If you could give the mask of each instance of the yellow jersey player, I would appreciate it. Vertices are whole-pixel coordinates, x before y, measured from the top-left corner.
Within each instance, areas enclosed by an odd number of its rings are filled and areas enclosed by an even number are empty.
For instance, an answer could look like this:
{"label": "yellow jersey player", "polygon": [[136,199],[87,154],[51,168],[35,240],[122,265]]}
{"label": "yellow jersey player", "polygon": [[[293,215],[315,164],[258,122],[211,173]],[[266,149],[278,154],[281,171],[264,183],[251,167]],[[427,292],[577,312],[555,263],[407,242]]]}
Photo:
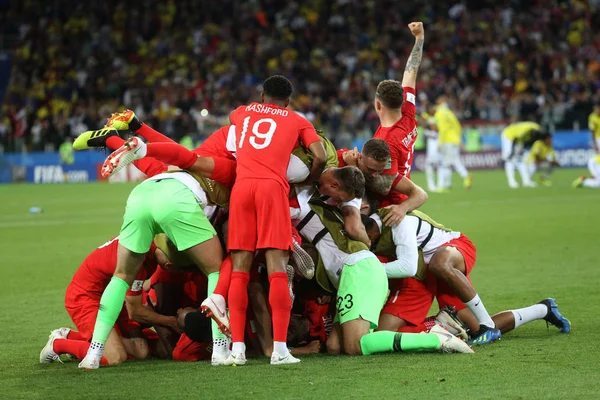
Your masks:
{"label": "yellow jersey player", "polygon": [[593,188],[600,188],[600,154],[596,154],[596,155],[590,158],[588,162],[588,168],[590,172],[591,176],[587,177],[583,175],[576,179],[573,183],[573,187],[578,188],[584,187]]}
{"label": "yellow jersey player", "polygon": [[505,128],[501,134],[501,142],[502,156],[505,166],[505,170],[508,182],[510,188],[518,188],[519,185],[515,179],[515,167],[519,170],[524,187],[533,187],[535,186],[531,180],[524,161],[525,144],[531,141],[531,138],[541,130],[541,126],[534,122],[527,121],[523,122],[515,122]]}
{"label": "yellow jersey player", "polygon": [[441,166],[438,170],[438,188],[440,192],[449,191],[451,184],[452,168],[461,176],[465,188],[470,189],[472,180],[467,170],[462,163],[460,159],[461,133],[462,129],[459,121],[455,114],[450,110],[445,96],[440,96],[437,100],[437,105],[434,117],[439,134],[439,146],[442,158],[441,161]]}
{"label": "yellow jersey player", "polygon": [[589,115],[588,120],[588,126],[593,136],[593,145],[595,150],[597,154],[600,154],[600,103],[595,103],[593,112]]}
{"label": "yellow jersey player", "polygon": [[533,143],[531,150],[528,155],[526,161],[526,165],[530,180],[537,171],[541,172],[538,178],[539,183],[546,186],[550,186],[551,184],[549,177],[554,167],[560,166],[557,161],[556,154],[552,146],[552,136],[548,133],[546,133]]}

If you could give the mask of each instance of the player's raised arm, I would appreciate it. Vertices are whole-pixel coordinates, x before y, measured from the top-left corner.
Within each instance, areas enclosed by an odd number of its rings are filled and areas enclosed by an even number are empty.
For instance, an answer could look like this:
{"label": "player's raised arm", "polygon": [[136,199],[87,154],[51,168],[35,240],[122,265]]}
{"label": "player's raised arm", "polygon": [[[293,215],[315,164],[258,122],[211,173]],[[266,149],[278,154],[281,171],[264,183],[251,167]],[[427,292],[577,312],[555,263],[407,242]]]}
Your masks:
{"label": "player's raised arm", "polygon": [[415,43],[407,61],[402,81],[402,87],[408,87],[415,88],[416,84],[417,74],[422,58],[424,39],[424,30],[422,22],[411,22],[408,26],[415,39]]}

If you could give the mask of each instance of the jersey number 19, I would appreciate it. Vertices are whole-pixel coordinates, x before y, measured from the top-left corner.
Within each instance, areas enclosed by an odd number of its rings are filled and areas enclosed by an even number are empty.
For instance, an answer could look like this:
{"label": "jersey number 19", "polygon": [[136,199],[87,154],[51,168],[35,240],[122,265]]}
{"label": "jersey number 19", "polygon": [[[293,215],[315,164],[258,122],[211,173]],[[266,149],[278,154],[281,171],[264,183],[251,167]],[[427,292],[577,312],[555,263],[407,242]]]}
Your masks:
{"label": "jersey number 19", "polygon": [[[264,149],[270,145],[274,134],[278,124],[272,118],[263,118],[254,122],[251,129],[252,137],[251,135],[248,141],[251,146],[258,150]],[[242,149],[250,124],[250,116],[247,116],[244,120],[238,148]],[[263,141],[259,143],[257,138]]]}

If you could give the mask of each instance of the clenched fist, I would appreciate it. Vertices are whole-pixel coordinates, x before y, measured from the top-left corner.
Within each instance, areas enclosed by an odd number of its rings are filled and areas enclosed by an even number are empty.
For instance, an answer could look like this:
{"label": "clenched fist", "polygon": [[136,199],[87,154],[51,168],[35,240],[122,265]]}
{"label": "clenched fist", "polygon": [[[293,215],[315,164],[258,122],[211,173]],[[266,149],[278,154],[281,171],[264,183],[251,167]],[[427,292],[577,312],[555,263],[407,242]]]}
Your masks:
{"label": "clenched fist", "polygon": [[421,22],[412,22],[408,24],[409,28],[414,37],[418,39],[423,39],[424,37],[424,32],[423,23]]}

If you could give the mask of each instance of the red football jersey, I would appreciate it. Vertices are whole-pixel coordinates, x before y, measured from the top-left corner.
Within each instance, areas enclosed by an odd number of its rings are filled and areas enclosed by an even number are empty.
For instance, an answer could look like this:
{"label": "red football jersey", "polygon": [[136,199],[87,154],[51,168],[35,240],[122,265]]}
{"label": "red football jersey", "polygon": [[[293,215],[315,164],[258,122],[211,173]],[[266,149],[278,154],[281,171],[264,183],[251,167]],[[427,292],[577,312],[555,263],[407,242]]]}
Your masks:
{"label": "red football jersey", "polygon": [[342,149],[336,151],[338,160],[338,167],[340,167],[341,168],[346,166],[346,164],[344,160],[343,159],[343,154],[349,149]]}
{"label": "red football jersey", "polygon": [[232,112],[230,116],[230,122],[235,125],[237,157],[237,179],[251,178],[256,179],[273,179],[279,181],[284,187],[288,187],[286,173],[292,151],[298,144],[299,138],[305,148],[320,139],[312,124],[306,119],[292,111],[270,104],[252,103],[246,106],[241,106]]}
{"label": "red football jersey", "polygon": [[[118,236],[94,250],[83,262],[75,274],[72,280],[72,284],[87,292],[101,295],[113,276],[117,262]],[[131,288],[126,295],[137,295],[141,294],[141,286],[139,282],[142,282],[153,274],[157,266],[157,261],[154,255],[156,247],[153,243],[143,262],[143,264],[138,273]]]}
{"label": "red football jersey", "polygon": [[[232,125],[227,125],[220,128],[209,136],[200,146],[193,150],[194,153],[200,156],[207,157],[217,157],[235,160],[235,157],[233,153],[235,150],[235,127]],[[231,144],[228,149],[228,138],[231,134]]]}
{"label": "red football jersey", "polygon": [[[392,127],[385,127],[379,126],[374,137],[382,139],[386,141],[390,147],[391,161],[390,167],[384,170],[383,174],[390,175],[398,175],[393,185],[394,187],[403,176],[410,178],[410,171],[413,163],[414,145],[417,137],[416,108],[416,92],[414,88],[408,87],[403,87],[404,91],[404,101],[401,109],[402,117]],[[402,200],[402,195],[392,190],[384,199],[385,205],[394,204],[399,204]]]}

